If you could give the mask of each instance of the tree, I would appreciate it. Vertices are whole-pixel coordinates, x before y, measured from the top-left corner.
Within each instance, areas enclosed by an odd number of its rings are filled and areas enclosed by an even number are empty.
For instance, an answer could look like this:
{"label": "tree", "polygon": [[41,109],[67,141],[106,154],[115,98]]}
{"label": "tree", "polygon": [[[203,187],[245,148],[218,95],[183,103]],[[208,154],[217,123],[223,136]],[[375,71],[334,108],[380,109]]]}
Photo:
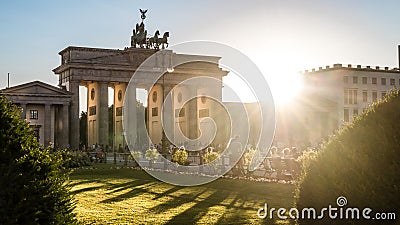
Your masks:
{"label": "tree", "polygon": [[62,164],[61,155],[55,155],[50,152],[50,148],[41,149],[37,141],[29,127],[28,123],[20,118],[20,110],[4,97],[0,95],[0,172],[1,176],[0,181],[0,224],[72,224],[76,223],[74,216],[73,210],[75,206],[69,191],[69,187],[64,184],[67,179],[67,174],[60,169]]}
{"label": "tree", "polygon": [[[356,207],[360,209],[370,208],[375,212],[387,212],[399,214],[400,184],[400,95],[399,91],[394,91],[380,102],[372,106],[355,119],[352,123],[345,127],[332,137],[324,144],[316,155],[311,157],[304,163],[305,167],[297,189],[297,205],[299,212],[302,208],[313,207],[319,212],[330,204],[334,207]],[[300,221],[300,224],[332,224],[332,220],[326,214],[324,220]],[[366,220],[357,222],[365,224],[382,223],[396,223],[398,220]],[[336,220],[336,224],[354,224],[356,220]]]}

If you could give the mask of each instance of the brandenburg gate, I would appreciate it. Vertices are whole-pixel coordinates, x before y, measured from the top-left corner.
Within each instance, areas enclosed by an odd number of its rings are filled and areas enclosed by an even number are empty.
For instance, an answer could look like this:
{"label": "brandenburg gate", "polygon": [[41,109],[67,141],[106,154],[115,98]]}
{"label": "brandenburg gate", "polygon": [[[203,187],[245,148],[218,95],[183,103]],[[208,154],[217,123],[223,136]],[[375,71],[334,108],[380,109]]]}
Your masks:
{"label": "brandenburg gate", "polygon": [[[148,37],[144,24],[145,15],[146,11],[142,11],[142,22],[136,25],[131,38],[131,46],[122,50],[116,49],[91,48],[70,46],[59,52],[61,64],[52,71],[59,76],[59,86],[72,93],[70,108],[69,131],[69,141],[71,149],[79,149],[80,132],[79,121],[80,112],[79,87],[84,85],[87,89],[88,140],[87,147],[96,144],[103,145],[124,146],[130,143],[125,143],[122,125],[122,109],[127,86],[136,70],[147,58],[168,46],[168,31],[161,37],[157,30],[153,37]],[[145,76],[134,80],[135,87],[146,90],[148,94],[146,115],[141,119],[145,119],[148,133],[152,143],[157,144],[161,142],[162,135],[161,120],[161,111],[164,96],[178,83],[191,77],[206,76],[221,80],[228,73],[218,66],[219,57],[211,56],[201,56],[211,63],[200,62],[186,64],[173,68],[173,72],[163,75],[163,79],[153,85]],[[221,100],[222,96],[222,85],[218,87],[191,87],[174,89],[173,94],[172,109],[176,114],[173,122],[188,138],[196,138],[198,135],[199,121],[202,116],[217,117],[220,113],[210,100],[204,99],[197,101],[192,101],[183,106],[179,101],[186,92],[194,92],[200,95],[206,93],[213,93],[214,98]],[[162,50],[166,55],[157,63],[160,68],[170,67],[174,62],[193,56],[185,54],[178,54],[170,50]],[[109,143],[108,94],[109,86],[114,89],[113,109],[114,143]],[[134,91],[132,100],[136,97]],[[137,107],[144,107],[137,103]]]}

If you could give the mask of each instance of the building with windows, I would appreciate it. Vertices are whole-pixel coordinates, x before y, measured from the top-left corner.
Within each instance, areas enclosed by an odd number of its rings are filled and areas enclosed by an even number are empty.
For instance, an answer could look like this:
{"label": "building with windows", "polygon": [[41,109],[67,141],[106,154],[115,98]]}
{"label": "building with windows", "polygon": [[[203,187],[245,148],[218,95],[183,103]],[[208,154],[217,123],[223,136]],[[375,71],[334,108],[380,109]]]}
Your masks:
{"label": "building with windows", "polygon": [[334,64],[333,66],[319,67],[319,69],[306,70],[302,75],[304,82],[304,90],[302,95],[298,97],[294,107],[295,112],[284,112],[298,116],[291,118],[290,124],[292,131],[288,139],[297,140],[307,140],[313,144],[318,143],[343,124],[352,121],[354,117],[361,113],[372,103],[382,99],[390,90],[400,88],[400,70],[396,68],[382,67],[378,66],[374,67],[368,66],[363,67],[360,65],[355,66],[351,65]]}
{"label": "building with windows", "polygon": [[52,143],[54,146],[61,147],[69,147],[69,109],[72,93],[54,86],[38,81],[31,82],[11,87],[0,90],[0,94],[5,96],[9,100],[21,108],[21,117],[29,123],[37,139],[40,144],[46,146]]}

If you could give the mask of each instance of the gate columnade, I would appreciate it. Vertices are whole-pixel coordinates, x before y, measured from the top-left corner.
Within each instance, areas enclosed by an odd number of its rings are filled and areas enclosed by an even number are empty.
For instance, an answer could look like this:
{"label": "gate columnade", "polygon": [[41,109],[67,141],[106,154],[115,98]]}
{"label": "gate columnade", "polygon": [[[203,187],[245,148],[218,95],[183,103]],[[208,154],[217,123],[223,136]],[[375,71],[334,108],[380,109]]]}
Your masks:
{"label": "gate columnade", "polygon": [[[79,149],[79,86],[87,86],[88,140],[87,146],[94,144],[99,144],[104,146],[109,145],[108,140],[109,135],[108,128],[108,87],[114,88],[114,113],[113,117],[114,125],[114,146],[118,148],[119,144],[125,147],[122,130],[122,105],[127,85],[134,73],[143,61],[158,51],[157,49],[134,48],[125,48],[124,50],[81,47],[70,46],[58,53],[61,55],[61,65],[52,71],[59,76],[59,85],[72,93],[69,124],[70,145],[72,149]],[[182,68],[175,68],[173,72],[168,74],[168,79],[163,80],[164,90],[168,90],[181,81],[191,77],[204,76],[210,76],[221,80],[228,73],[218,67],[219,57],[209,56],[201,56],[206,58],[210,62],[215,62],[212,64],[199,63],[195,66],[182,66]],[[161,123],[159,116],[151,116],[153,108],[157,107],[161,110],[161,102],[148,99],[147,112],[147,125],[149,129],[149,135],[154,143],[158,143],[160,138],[161,129],[152,129],[152,124]],[[198,129],[198,106],[191,105],[188,114],[188,137],[196,136]],[[139,77],[135,82],[136,88],[143,88],[147,90],[150,98],[152,93],[160,88],[161,83],[150,88],[150,81],[143,77]],[[190,55],[178,54],[165,50],[168,54],[171,61],[175,60],[180,60],[184,57],[191,57]],[[207,93],[208,88],[211,92],[215,93],[215,87],[202,87],[200,92]],[[222,88],[217,94],[216,98],[221,100],[222,96]],[[177,109],[176,103],[173,101],[173,110]],[[137,107],[143,107],[139,103]],[[189,90],[198,92],[200,90]],[[163,61],[160,64],[168,63]],[[181,118],[179,122],[183,123]]]}

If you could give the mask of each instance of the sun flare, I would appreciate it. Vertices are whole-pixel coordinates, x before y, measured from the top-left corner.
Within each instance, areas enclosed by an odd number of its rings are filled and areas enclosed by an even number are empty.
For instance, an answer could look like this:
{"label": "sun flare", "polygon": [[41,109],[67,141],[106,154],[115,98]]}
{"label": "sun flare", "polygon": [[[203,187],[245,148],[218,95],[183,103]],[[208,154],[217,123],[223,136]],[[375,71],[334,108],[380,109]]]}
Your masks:
{"label": "sun flare", "polygon": [[261,71],[262,71],[270,87],[276,105],[288,104],[299,94],[303,87],[302,79],[299,70],[303,69],[306,63],[305,61],[306,57],[302,55],[298,52],[296,52],[284,45],[278,45],[271,49],[270,53],[265,53],[262,55],[258,53],[254,55],[254,58]]}
{"label": "sun flare", "polygon": [[[302,80],[300,74],[295,72],[286,72],[281,71],[277,72],[263,73],[268,84],[272,94],[274,101],[276,105],[288,104],[299,94],[302,88]],[[233,73],[229,73],[227,77],[224,78],[223,101],[228,102],[232,101],[235,102],[256,102],[257,100],[251,88],[238,76]],[[226,88],[229,86],[231,90],[234,90],[234,93]]]}
{"label": "sun flare", "polygon": [[287,72],[289,73],[276,73],[268,77],[267,78],[268,83],[269,83],[274,100],[276,104],[286,104],[290,103],[291,100],[298,95],[302,88],[302,80],[300,76],[300,74],[291,72]]}

